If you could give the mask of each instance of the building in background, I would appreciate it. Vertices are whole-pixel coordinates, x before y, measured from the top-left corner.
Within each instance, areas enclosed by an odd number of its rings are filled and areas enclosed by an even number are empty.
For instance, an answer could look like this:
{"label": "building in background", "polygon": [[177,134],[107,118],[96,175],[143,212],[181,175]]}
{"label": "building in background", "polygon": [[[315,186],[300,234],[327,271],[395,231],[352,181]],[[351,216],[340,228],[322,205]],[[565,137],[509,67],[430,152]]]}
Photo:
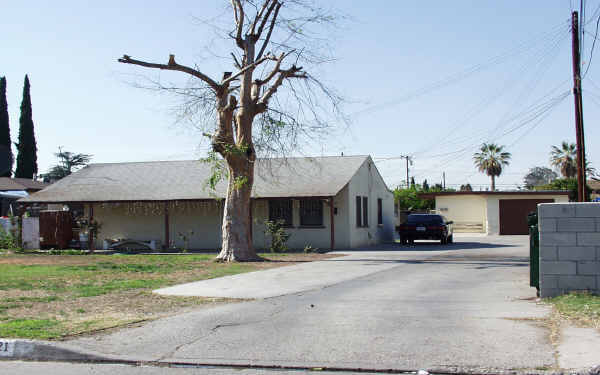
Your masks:
{"label": "building in background", "polygon": [[556,203],[569,201],[569,191],[460,191],[458,192],[441,192],[420,194],[424,198],[435,199],[435,210],[454,222],[454,232],[485,233],[489,235],[519,235],[528,234],[527,214],[537,210],[537,205],[541,203]]}

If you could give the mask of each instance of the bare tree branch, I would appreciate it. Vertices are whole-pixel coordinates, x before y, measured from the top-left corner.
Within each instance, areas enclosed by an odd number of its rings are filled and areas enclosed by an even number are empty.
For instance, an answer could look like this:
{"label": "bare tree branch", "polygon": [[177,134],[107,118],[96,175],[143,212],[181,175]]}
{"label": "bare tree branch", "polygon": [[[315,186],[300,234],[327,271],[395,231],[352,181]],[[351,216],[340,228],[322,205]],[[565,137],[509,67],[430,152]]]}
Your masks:
{"label": "bare tree branch", "polygon": [[268,0],[264,1],[260,11],[258,11],[251,25],[250,30],[250,34],[254,35],[256,25],[261,19],[263,16],[264,11],[266,10],[271,0]]}
{"label": "bare tree branch", "polygon": [[[277,6],[276,6],[274,14],[271,20],[271,23],[269,27],[269,30],[260,50],[256,58],[260,58],[263,54],[265,50],[269,43],[273,30],[275,27],[278,16],[279,11],[282,5],[281,3],[277,2]],[[258,35],[262,34],[262,25],[261,27],[261,31]]]}
{"label": "bare tree branch", "polygon": [[279,75],[274,83],[267,89],[263,95],[258,101],[259,106],[259,110],[265,111],[268,104],[268,102],[272,95],[274,95],[283,82],[287,78],[307,78],[306,73],[302,72],[302,67],[297,67],[293,64],[289,69],[280,71]]}
{"label": "bare tree branch", "polygon": [[237,46],[242,49],[244,49],[244,41],[242,38],[243,27],[245,18],[244,10],[240,0],[231,0],[233,6],[235,11],[235,17],[237,26],[236,37],[235,36]]}
{"label": "bare tree branch", "polygon": [[232,51],[231,54],[231,55],[233,58],[235,66],[239,69],[242,69],[242,67],[236,56]]}
{"label": "bare tree branch", "polygon": [[228,84],[232,81],[236,79],[243,74],[249,70],[254,69],[254,68],[262,63],[267,60],[275,60],[275,57],[271,55],[268,55],[246,66],[235,74],[231,76],[221,83],[224,84]]}
{"label": "bare tree branch", "polygon": [[[265,26],[269,19],[271,14],[276,7],[281,6],[281,5],[278,0],[273,0],[273,1],[269,7],[267,12],[262,19],[258,30],[255,36],[256,36],[257,39],[260,38]],[[269,2],[267,1],[266,0],[265,5]],[[276,18],[276,14],[274,18],[275,20]]]}
{"label": "bare tree branch", "polygon": [[281,64],[285,58],[289,55],[294,52],[293,50],[286,53],[281,53],[279,57],[276,61],[276,64],[272,71],[264,79],[256,80],[255,83],[259,86],[269,82],[276,74],[280,72],[280,68]]}
{"label": "bare tree branch", "polygon": [[175,57],[171,54],[169,57],[169,62],[166,64],[151,63],[139,60],[132,59],[130,56],[126,55],[117,60],[122,63],[137,65],[145,67],[154,68],[165,70],[179,71],[184,72],[200,79],[209,85],[215,92],[219,92],[222,87],[209,77],[203,73],[195,69],[182,65],[177,64],[175,61]]}

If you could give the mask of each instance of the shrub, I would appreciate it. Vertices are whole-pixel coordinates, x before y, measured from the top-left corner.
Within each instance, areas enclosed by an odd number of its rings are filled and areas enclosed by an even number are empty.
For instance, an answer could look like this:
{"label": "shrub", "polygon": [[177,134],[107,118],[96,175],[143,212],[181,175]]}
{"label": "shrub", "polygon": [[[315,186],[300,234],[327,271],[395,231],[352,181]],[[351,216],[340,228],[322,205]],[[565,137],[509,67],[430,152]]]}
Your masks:
{"label": "shrub", "polygon": [[90,254],[87,251],[78,249],[63,249],[65,250],[57,249],[52,249],[47,252],[47,254],[52,255],[86,255]]}
{"label": "shrub", "polygon": [[278,253],[285,252],[289,249],[286,244],[291,234],[285,232],[284,227],[284,220],[275,221],[265,220],[265,233],[270,236],[271,242],[270,251],[273,253]]}
{"label": "shrub", "polygon": [[0,225],[0,249],[15,249],[16,247],[16,243],[15,239],[12,234],[6,231],[5,231],[4,227]]}

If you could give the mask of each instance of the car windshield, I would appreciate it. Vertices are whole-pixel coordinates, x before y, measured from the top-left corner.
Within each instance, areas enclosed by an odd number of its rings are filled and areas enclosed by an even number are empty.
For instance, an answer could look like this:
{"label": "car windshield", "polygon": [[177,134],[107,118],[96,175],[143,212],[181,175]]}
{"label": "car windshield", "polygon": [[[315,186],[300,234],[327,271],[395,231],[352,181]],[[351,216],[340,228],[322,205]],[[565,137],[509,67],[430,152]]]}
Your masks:
{"label": "car windshield", "polygon": [[409,215],[407,219],[407,223],[410,224],[443,224],[442,216],[438,215],[431,215],[421,214],[419,215]]}

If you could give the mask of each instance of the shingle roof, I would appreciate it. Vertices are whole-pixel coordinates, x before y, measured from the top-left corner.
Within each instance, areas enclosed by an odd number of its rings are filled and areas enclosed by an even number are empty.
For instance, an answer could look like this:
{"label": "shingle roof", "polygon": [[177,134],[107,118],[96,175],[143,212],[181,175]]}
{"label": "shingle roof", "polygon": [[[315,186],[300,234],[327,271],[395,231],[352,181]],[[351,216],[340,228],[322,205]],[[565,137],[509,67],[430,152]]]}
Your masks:
{"label": "shingle roof", "polygon": [[5,191],[28,190],[39,190],[43,189],[50,185],[39,181],[23,178],[18,178],[0,177],[0,191]]}
{"label": "shingle roof", "polygon": [[[86,167],[40,191],[20,200],[20,202],[94,202],[127,201],[155,201],[201,199],[210,199],[216,197],[225,197],[227,182],[222,180],[213,191],[205,185],[211,173],[211,165],[199,161],[173,161],[91,164]],[[252,198],[298,197],[317,196],[321,197],[334,196],[346,185],[369,156],[337,156],[328,157],[272,159],[258,159],[255,171],[255,180],[252,194]]]}

